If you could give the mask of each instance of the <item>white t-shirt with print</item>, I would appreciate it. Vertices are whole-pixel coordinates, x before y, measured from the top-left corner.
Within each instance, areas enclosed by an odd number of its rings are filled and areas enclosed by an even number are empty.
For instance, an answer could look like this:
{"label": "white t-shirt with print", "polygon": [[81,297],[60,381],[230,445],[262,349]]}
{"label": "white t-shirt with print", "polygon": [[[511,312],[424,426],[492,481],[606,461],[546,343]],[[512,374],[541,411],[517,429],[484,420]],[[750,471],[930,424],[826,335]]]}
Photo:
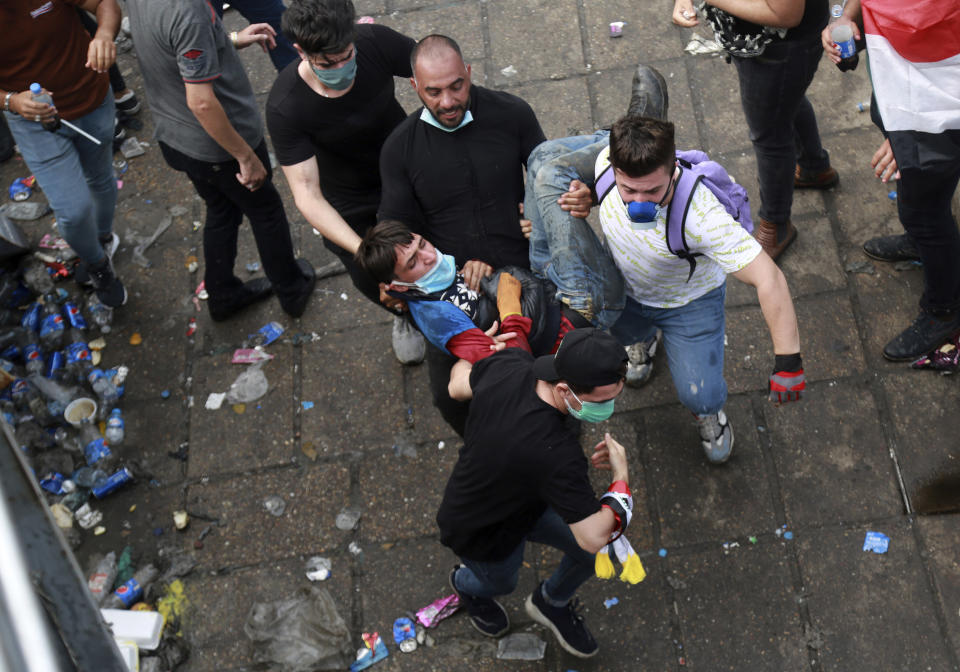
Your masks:
{"label": "white t-shirt with print", "polygon": [[[626,293],[635,300],[650,307],[672,308],[684,305],[722,285],[727,274],[741,270],[754,260],[762,249],[753,237],[735,220],[731,217],[713,193],[701,182],[693,193],[685,222],[685,238],[691,253],[703,254],[695,258],[696,268],[689,280],[690,264],[668,250],[666,234],[666,208],[661,210],[654,228],[635,230],[616,185],[601,203],[599,213],[602,229],[609,249],[626,282]],[[609,146],[598,155],[596,166],[597,177],[609,164]]]}

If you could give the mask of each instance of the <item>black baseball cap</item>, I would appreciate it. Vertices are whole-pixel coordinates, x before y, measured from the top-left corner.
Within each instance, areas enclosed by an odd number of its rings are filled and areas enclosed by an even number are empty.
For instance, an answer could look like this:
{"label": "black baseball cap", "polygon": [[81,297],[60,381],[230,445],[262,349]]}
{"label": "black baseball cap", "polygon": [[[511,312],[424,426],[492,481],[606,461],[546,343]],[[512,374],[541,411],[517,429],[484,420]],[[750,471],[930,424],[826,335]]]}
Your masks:
{"label": "black baseball cap", "polygon": [[562,380],[577,386],[586,388],[618,383],[622,378],[623,366],[628,360],[625,348],[609,334],[594,328],[579,328],[566,333],[556,353],[539,357],[535,360],[533,370],[537,378],[549,382]]}

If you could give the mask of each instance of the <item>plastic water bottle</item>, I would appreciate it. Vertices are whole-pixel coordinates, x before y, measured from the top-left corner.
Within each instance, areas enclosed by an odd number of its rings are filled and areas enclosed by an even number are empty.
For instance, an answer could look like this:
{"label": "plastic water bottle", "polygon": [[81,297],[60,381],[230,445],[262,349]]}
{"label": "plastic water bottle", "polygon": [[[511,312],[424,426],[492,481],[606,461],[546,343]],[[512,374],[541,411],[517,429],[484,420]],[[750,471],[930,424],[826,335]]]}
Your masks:
{"label": "plastic water bottle", "polygon": [[106,417],[106,415],[113,407],[119,398],[119,392],[116,387],[107,377],[105,373],[99,368],[94,368],[87,374],[87,380],[94,394],[98,397],[101,417]]}
{"label": "plastic water bottle", "polygon": [[110,591],[116,577],[117,572],[116,553],[111,551],[99,561],[94,569],[88,578],[88,587],[96,604],[100,604]]}
{"label": "plastic water bottle", "polygon": [[[39,83],[34,82],[30,86],[31,95],[33,100],[40,103],[44,103],[53,106],[53,101],[52,97],[49,93],[45,93]],[[43,129],[50,131],[55,131],[60,128],[61,124],[59,114],[56,114],[52,119],[43,122]]]}
{"label": "plastic water bottle", "polygon": [[122,415],[121,409],[115,407],[111,412],[110,416],[106,424],[105,435],[107,442],[111,445],[119,445],[124,441],[125,425]]}
{"label": "plastic water bottle", "polygon": [[55,351],[60,349],[62,345],[65,327],[65,321],[62,314],[61,307],[49,300],[43,307],[41,314],[41,320],[39,332],[39,336],[40,342],[46,352],[50,352]]}
{"label": "plastic water bottle", "polygon": [[852,30],[849,25],[838,23],[843,11],[843,6],[838,4],[832,6],[831,13],[831,27],[830,31],[831,39],[839,49],[841,59],[837,66],[841,71],[848,71],[853,70],[857,67],[859,59]]}
{"label": "plastic water bottle", "polygon": [[113,309],[102,303],[95,292],[90,295],[87,305],[87,314],[95,325],[97,325],[102,333],[110,333],[113,314]]}

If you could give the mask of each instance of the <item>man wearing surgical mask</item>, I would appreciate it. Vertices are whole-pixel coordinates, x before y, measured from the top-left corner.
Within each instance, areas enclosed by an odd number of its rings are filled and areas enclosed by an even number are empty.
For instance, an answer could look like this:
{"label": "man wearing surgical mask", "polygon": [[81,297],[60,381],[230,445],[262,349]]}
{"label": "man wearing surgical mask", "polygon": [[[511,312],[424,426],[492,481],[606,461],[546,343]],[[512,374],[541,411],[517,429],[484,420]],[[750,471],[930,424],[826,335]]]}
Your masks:
{"label": "man wearing surgical mask", "polygon": [[[411,56],[413,71],[411,83],[424,106],[406,118],[385,141],[380,162],[383,191],[377,219],[402,221],[455,259],[458,268],[462,268],[468,286],[477,290],[481,279],[497,268],[508,266],[529,267],[529,247],[520,227],[520,205],[524,196],[523,173],[529,153],[546,138],[531,107],[517,96],[471,84],[472,71],[455,40],[443,35],[430,35],[420,40]],[[446,393],[446,384],[454,359],[434,348],[428,348],[426,357],[434,403],[446,421],[461,435],[466,417],[466,405],[453,404]]]}
{"label": "man wearing surgical mask", "polygon": [[608,434],[595,446],[591,461],[595,468],[612,470],[612,485],[598,498],[591,484],[587,459],[566,417],[571,416],[590,423],[609,419],[624,384],[627,362],[625,350],[611,335],[590,327],[567,332],[555,354],[535,358],[518,348],[504,350],[473,365],[461,359],[450,374],[450,395],[459,400],[472,399],[464,443],[445,490],[437,516],[442,543],[452,549],[462,561],[449,575],[449,581],[478,632],[496,638],[510,630],[509,617],[496,598],[514,591],[527,540],[558,548],[564,554],[555,572],[532,591],[525,604],[527,615],[549,629],[568,653],[585,659],[598,653],[599,646],[579,615],[575,591],[594,574],[596,552],[625,530],[633,511],[625,449]]}
{"label": "man wearing surgical mask", "polygon": [[[355,288],[378,305],[385,298],[388,309],[400,302],[380,294],[377,283],[352,261],[363,234],[375,224],[381,189],[379,162],[381,148],[388,135],[407,116],[394,95],[394,78],[411,76],[409,57],[415,41],[385,26],[357,23],[352,0],[293,0],[282,16],[283,32],[293,43],[300,58],[281,71],[273,85],[266,104],[266,119],[277,158],[290,186],[297,208],[312,227],[324,237],[324,245],[344,262]],[[394,333],[394,349],[402,363],[418,362],[423,356],[423,339],[399,316]],[[409,354],[409,339],[419,341],[419,359]]]}

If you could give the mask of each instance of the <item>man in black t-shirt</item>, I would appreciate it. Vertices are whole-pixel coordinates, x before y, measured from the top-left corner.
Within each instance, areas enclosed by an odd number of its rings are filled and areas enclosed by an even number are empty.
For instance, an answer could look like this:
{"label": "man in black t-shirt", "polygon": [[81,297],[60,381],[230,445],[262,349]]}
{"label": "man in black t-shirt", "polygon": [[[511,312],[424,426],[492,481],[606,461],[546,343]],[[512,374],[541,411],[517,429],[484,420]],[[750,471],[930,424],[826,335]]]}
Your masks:
{"label": "man in black t-shirt", "polygon": [[456,400],[472,399],[463,447],[446,487],[437,517],[442,542],[459,556],[463,564],[451,571],[450,582],[479,632],[495,638],[510,629],[507,613],[493,597],[514,591],[526,540],[548,544],[565,552],[558,569],[528,597],[525,607],[531,618],[551,629],[564,649],[578,657],[591,657],[599,647],[578,614],[574,593],[594,572],[594,554],[627,527],[632,511],[625,451],[609,434],[595,448],[591,461],[596,468],[612,469],[613,483],[598,502],[589,480],[587,462],[576,436],[567,426],[566,415],[597,423],[613,413],[614,399],[622,391],[627,361],[624,349],[610,334],[591,328],[567,332],[556,354],[536,358],[518,348],[505,350],[473,364],[461,359],[451,371],[450,393]]}
{"label": "man in black t-shirt", "polygon": [[[383,188],[377,221],[388,219],[401,221],[453,257],[471,289],[478,290],[480,279],[498,268],[514,265],[529,269],[529,248],[520,226],[519,206],[524,197],[523,170],[530,152],[546,139],[533,111],[527,103],[513,95],[471,85],[471,67],[464,63],[458,44],[448,36],[430,35],[420,40],[412,53],[413,85],[424,106],[409,116],[396,128],[384,144],[379,161]],[[462,435],[468,406],[453,403],[445,392],[453,359],[436,349],[428,346],[427,356],[433,400],[446,421]]]}
{"label": "man in black t-shirt", "polygon": [[[283,69],[274,83],[266,104],[266,119],[276,154],[302,216],[324,237],[324,245],[344,262],[355,287],[380,306],[381,295],[377,283],[352,261],[364,232],[375,224],[380,195],[379,155],[382,145],[392,130],[406,117],[395,95],[394,78],[411,76],[409,57],[415,41],[382,25],[356,25],[352,0],[294,0],[283,14],[283,29],[301,58]],[[413,332],[421,344],[418,361],[422,359],[422,336]]]}

